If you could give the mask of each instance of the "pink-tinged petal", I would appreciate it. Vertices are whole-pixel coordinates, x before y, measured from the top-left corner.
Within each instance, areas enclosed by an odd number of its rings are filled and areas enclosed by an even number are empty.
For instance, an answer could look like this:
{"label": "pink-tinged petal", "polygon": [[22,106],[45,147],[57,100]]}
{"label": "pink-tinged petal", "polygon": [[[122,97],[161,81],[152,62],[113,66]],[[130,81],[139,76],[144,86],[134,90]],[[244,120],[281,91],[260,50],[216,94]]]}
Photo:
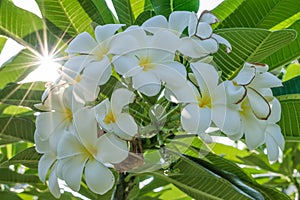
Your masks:
{"label": "pink-tinged petal", "polygon": [[58,169],[57,170],[61,172],[63,178],[69,187],[76,192],[79,191],[82,177],[83,171],[83,170],[88,159],[88,157],[84,155],[78,155],[67,158],[66,158],[60,161],[62,165],[58,165]]}
{"label": "pink-tinged petal", "polygon": [[71,157],[84,154],[85,152],[84,146],[83,146],[73,134],[64,134],[61,139],[58,145],[57,150],[57,158],[60,159]]}
{"label": "pink-tinged petal", "polygon": [[219,81],[219,77],[218,73],[215,68],[211,65],[206,63],[200,62],[195,62],[190,65],[194,73],[195,77],[197,81],[201,91],[210,91],[214,90],[217,86]]}
{"label": "pink-tinged petal", "polygon": [[199,134],[200,134],[204,133],[206,129],[210,126],[211,120],[211,112],[209,108],[201,108],[196,104],[190,104],[186,106],[185,106],[182,111],[181,114],[181,124],[184,130],[190,133]]}
{"label": "pink-tinged petal", "polygon": [[135,94],[131,91],[127,89],[123,88],[119,88],[114,91],[111,98],[111,108],[113,112],[113,113],[117,114],[121,113],[123,108],[127,105],[133,102],[135,97]]}
{"label": "pink-tinged petal", "polygon": [[226,52],[229,53],[232,51],[232,47],[230,43],[224,38],[216,34],[212,34],[212,38],[213,38],[219,43],[217,44],[222,44],[226,46]]}
{"label": "pink-tinged petal", "polygon": [[242,122],[239,111],[237,106],[228,106],[220,104],[218,105],[213,105],[212,110],[211,108],[212,115],[212,119],[218,128],[219,127],[222,132],[229,136],[239,134],[242,130]]}
{"label": "pink-tinged petal", "polygon": [[141,27],[150,32],[155,33],[161,30],[162,29],[166,29],[168,28],[168,24],[167,20],[164,16],[160,15],[159,15],[152,17],[144,22]]}
{"label": "pink-tinged petal", "polygon": [[258,74],[257,74],[255,78],[251,83],[252,84],[248,85],[254,88],[269,88],[278,87],[282,86],[282,84],[281,80],[277,78],[277,77],[272,74],[268,72],[264,72],[266,73]]}
{"label": "pink-tinged petal", "polygon": [[57,167],[56,163],[52,168],[49,175],[49,182],[48,180],[49,189],[52,195],[58,199],[59,199],[61,195],[59,186],[57,178],[58,178],[56,174],[56,165]]}
{"label": "pink-tinged petal", "polygon": [[[183,54],[186,56],[188,56],[194,58],[198,58],[206,56],[210,53],[212,52],[206,49],[210,49],[206,46],[210,45],[214,45],[212,44],[205,44],[198,39],[192,38],[188,38],[186,37],[181,39],[181,43],[179,47],[178,45],[178,50]],[[214,40],[215,45],[217,50],[218,47],[216,46],[218,45],[216,41]]]}
{"label": "pink-tinged petal", "polygon": [[59,131],[63,132],[63,128],[65,127],[60,126],[64,121],[65,120],[63,115],[61,113],[55,112],[43,112],[38,115],[36,119],[36,132],[40,139],[42,140],[46,140],[51,136],[54,131]]}
{"label": "pink-tinged petal", "polygon": [[266,125],[265,121],[258,120],[256,117],[250,114],[249,116],[245,116],[243,119],[243,123],[245,136],[245,141],[248,148],[252,150],[253,149],[255,149],[261,145],[265,142],[265,135]]}
{"label": "pink-tinged petal", "polygon": [[173,11],[169,17],[169,28],[176,31],[179,34],[177,35],[181,35],[184,30],[188,25],[190,19],[190,15],[193,13],[186,11],[175,11],[174,13]]}
{"label": "pink-tinged petal", "polygon": [[200,20],[200,22],[205,22],[209,24],[214,24],[220,21],[219,20],[213,13],[212,13],[208,11],[203,11],[203,13],[201,13]]}
{"label": "pink-tinged petal", "polygon": [[283,135],[281,132],[280,126],[276,124],[269,124],[266,130],[266,138],[272,138],[277,145],[282,151],[284,150],[285,142]]}
{"label": "pink-tinged petal", "polygon": [[128,151],[127,142],[123,140],[120,139],[112,133],[106,133],[99,138],[95,146],[98,150],[98,152],[96,156],[96,159],[101,162],[114,164],[119,163],[126,159],[128,155]]}
{"label": "pink-tinged petal", "polygon": [[65,51],[66,52],[70,54],[82,53],[86,54],[90,53],[91,50],[94,49],[97,45],[96,41],[93,38],[89,33],[85,32],[83,32],[75,37],[70,43],[68,47]]}
{"label": "pink-tinged petal", "polygon": [[[185,66],[180,63],[176,62],[173,62],[169,63],[159,64],[157,68],[153,69],[153,71],[156,75],[159,79],[167,84],[167,87],[179,87],[185,84],[187,75]],[[169,75],[172,74],[171,76]]]}
{"label": "pink-tinged petal", "polygon": [[251,88],[247,88],[247,96],[249,100],[251,107],[252,110],[256,117],[259,119],[265,120],[268,119],[271,113],[271,108],[267,100],[260,94],[255,90]]}
{"label": "pink-tinged petal", "polygon": [[120,56],[113,60],[113,64],[115,69],[119,74],[123,75],[127,74],[133,70],[137,67],[139,66],[139,62],[137,58],[135,57],[124,56]]}
{"label": "pink-tinged petal", "polygon": [[117,135],[121,138],[127,140],[131,140],[133,136],[137,134],[138,130],[138,127],[133,117],[127,113],[123,113],[116,116],[116,124],[120,130],[122,132],[116,132]]}
{"label": "pink-tinged petal", "polygon": [[38,166],[38,174],[41,181],[44,182],[46,181],[46,177],[47,173],[52,165],[56,160],[56,155],[50,152],[45,154],[44,154],[39,161]]}
{"label": "pink-tinged petal", "polygon": [[100,163],[95,160],[91,161],[88,161],[86,165],[85,172],[85,176],[87,185],[92,192],[99,194],[103,194],[107,192],[113,187],[115,180],[114,176],[110,170],[107,167]]}
{"label": "pink-tinged petal", "polygon": [[198,91],[194,85],[191,82],[187,81],[185,81],[187,82],[180,87],[171,87],[165,88],[165,92],[164,94],[167,99],[175,103],[198,103],[198,99],[197,98],[201,97]]}
{"label": "pink-tinged petal", "polygon": [[253,67],[245,67],[245,65],[234,79],[235,82],[240,85],[248,85],[252,82],[255,77],[256,73],[256,69]]}
{"label": "pink-tinged petal", "polygon": [[281,118],[281,106],[279,101],[277,101],[279,100],[275,98],[270,102],[271,106],[271,114],[268,119],[268,122],[271,123],[277,123]]}
{"label": "pink-tinged petal", "polygon": [[146,71],[146,72],[143,71],[138,74],[132,77],[133,86],[135,89],[148,96],[154,96],[158,94],[161,88],[161,84],[160,81],[153,73],[149,72]]}
{"label": "pink-tinged petal", "polygon": [[96,142],[97,136],[97,127],[96,114],[94,109],[84,108],[83,108],[76,113],[74,117],[74,124],[81,143],[86,147],[88,147],[92,145]]}
{"label": "pink-tinged petal", "polygon": [[116,32],[118,30],[125,25],[123,24],[106,24],[101,26],[101,25],[96,27],[95,32],[95,36],[98,43],[100,43],[108,39],[112,39],[111,38]]}
{"label": "pink-tinged petal", "polygon": [[210,37],[211,37],[211,36],[213,32],[212,27],[210,26],[211,25],[205,22],[199,22],[197,28],[196,36],[197,36],[202,39],[206,39]]}

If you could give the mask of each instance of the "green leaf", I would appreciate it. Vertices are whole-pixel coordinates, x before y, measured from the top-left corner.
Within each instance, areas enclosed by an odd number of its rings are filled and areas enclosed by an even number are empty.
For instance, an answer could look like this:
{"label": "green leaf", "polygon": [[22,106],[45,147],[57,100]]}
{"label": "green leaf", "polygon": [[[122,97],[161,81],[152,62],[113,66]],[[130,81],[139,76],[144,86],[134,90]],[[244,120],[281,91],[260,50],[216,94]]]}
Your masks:
{"label": "green leaf", "polygon": [[10,165],[21,164],[30,168],[38,168],[38,164],[40,157],[41,159],[41,154],[37,153],[35,149],[35,147],[30,147],[17,154],[12,158],[0,164],[0,167],[9,167]]}
{"label": "green leaf", "polygon": [[188,0],[184,1],[178,0],[151,0],[154,10],[157,15],[163,15],[166,17],[167,17],[174,11],[189,11],[198,12],[199,6],[199,0]]}
{"label": "green leaf", "polygon": [[181,190],[192,197],[196,199],[252,199],[238,188],[227,180],[217,175],[203,167],[197,163],[187,158],[183,157],[168,171],[167,176],[160,172],[149,172],[154,176],[161,179],[173,184]]}
{"label": "green leaf", "polygon": [[[14,5],[12,1],[7,0],[3,0],[1,1],[0,2],[0,34],[7,36],[15,40],[21,44],[25,46],[29,46],[30,44],[22,39],[24,38],[30,34],[34,32],[43,28],[43,24],[41,19],[32,13],[18,7]],[[32,37],[34,37],[33,34]]]}
{"label": "green leaf", "polygon": [[0,195],[3,200],[22,200],[16,193],[7,191],[2,191],[1,190]]}
{"label": "green leaf", "polygon": [[0,54],[7,40],[7,37],[0,35]]}
{"label": "green leaf", "polygon": [[12,184],[17,183],[24,183],[33,184],[37,184],[41,183],[38,177],[34,175],[19,174],[6,168],[0,168],[0,183]]}
{"label": "green leaf", "polygon": [[286,140],[286,141],[295,142],[299,142],[300,140],[300,94],[290,94],[281,96],[276,97],[280,100],[282,112],[281,115],[281,119],[279,122],[280,127],[283,134]]}
{"label": "green leaf", "polygon": [[135,19],[134,16],[131,5],[130,0],[112,0],[113,4],[117,14],[119,21],[121,24],[125,24],[129,26],[130,25],[134,24]]}
{"label": "green leaf", "polygon": [[98,10],[98,11],[101,15],[104,22],[104,24],[108,24],[113,23],[111,24],[115,23],[114,18],[114,17],[106,2],[101,0],[92,0],[92,1],[95,5]]}
{"label": "green leaf", "polygon": [[37,4],[38,4],[43,16],[46,20],[47,26],[55,35],[61,35],[67,32],[67,38],[76,36],[79,33],[86,31],[91,34],[94,32],[91,23],[94,22],[98,24],[104,24],[104,21],[100,13],[97,9],[93,2],[86,0],[82,1],[78,0],[36,0]]}
{"label": "green leaf", "polygon": [[153,8],[150,0],[133,0],[135,1],[131,1],[131,5],[133,14],[135,18],[136,20],[137,18],[142,12],[147,11],[153,11]]}
{"label": "green leaf", "polygon": [[23,140],[28,141],[33,143],[34,142],[34,138],[35,124],[30,120],[24,118],[18,117],[2,117],[4,118],[0,118],[0,138],[2,137],[6,138],[8,137],[12,139],[13,140]]}
{"label": "green leaf", "polygon": [[279,96],[291,94],[300,94],[300,76],[298,76],[294,78],[289,80],[282,83],[284,85],[281,87],[272,88],[273,95],[275,96]]}
{"label": "green leaf", "polygon": [[285,81],[289,80],[298,76],[300,76],[300,64],[298,63],[293,63],[289,65],[288,64],[286,71],[286,73],[284,75],[282,80]]}
{"label": "green leaf", "polygon": [[31,83],[20,84],[12,83],[8,84],[6,87],[1,90],[0,97],[0,102],[13,105],[30,107],[30,108],[34,109],[34,104],[40,103],[41,101],[41,97],[45,89],[45,83],[43,82],[33,82]]}
{"label": "green leaf", "polygon": [[[249,0],[245,1],[237,0],[228,0],[223,3],[215,9],[212,12],[223,21],[218,26],[218,28],[248,27],[269,29],[298,13],[300,8],[300,6],[297,0]],[[228,14],[224,13],[230,13]]]}
{"label": "green leaf", "polygon": [[154,16],[155,16],[155,12],[153,11],[148,10],[143,12],[135,19],[137,20],[133,23],[137,25],[142,25],[145,21]]}
{"label": "green leaf", "polygon": [[220,29],[215,32],[225,38],[231,43],[232,47],[232,53],[227,54],[223,46],[214,56],[214,60],[221,71],[222,69],[222,79],[230,79],[241,69],[243,65],[246,61],[251,62],[260,62],[265,58],[271,55],[278,50],[290,43],[296,36],[296,32],[292,30],[286,30],[274,31],[274,32],[262,29],[242,28],[232,28],[228,29]]}
{"label": "green leaf", "polygon": [[[298,37],[291,43],[285,47],[275,52],[270,56],[261,61],[264,63],[266,63],[270,66],[270,70],[271,70],[289,63],[292,61],[293,61],[300,57],[300,50],[299,52],[300,44],[300,38],[298,34]],[[294,24],[287,28],[296,30],[298,33],[299,35],[300,31],[300,20],[299,20],[294,23]],[[278,42],[275,40],[274,40],[274,41]]]}
{"label": "green leaf", "polygon": [[22,80],[39,65],[38,62],[38,58],[32,53],[29,50],[25,49],[12,60],[11,62],[0,68],[0,78],[1,76],[0,83],[0,88],[2,88],[7,84],[10,82],[18,82]]}

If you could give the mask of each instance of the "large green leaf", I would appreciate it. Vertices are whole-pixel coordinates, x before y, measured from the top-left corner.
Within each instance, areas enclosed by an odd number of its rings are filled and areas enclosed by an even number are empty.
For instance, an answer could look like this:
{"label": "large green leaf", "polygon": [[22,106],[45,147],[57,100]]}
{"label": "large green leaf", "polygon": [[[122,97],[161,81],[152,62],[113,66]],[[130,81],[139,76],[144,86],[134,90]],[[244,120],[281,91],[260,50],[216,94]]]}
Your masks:
{"label": "large green leaf", "polygon": [[115,21],[114,22],[114,17],[111,11],[107,5],[105,1],[101,0],[92,0],[92,1],[95,5],[97,8],[99,13],[100,13],[105,24],[114,23]]}
{"label": "large green leaf", "polygon": [[7,161],[4,162],[0,164],[0,167],[9,167],[10,165],[21,164],[28,167],[32,169],[33,168],[38,168],[38,163],[41,156],[41,154],[38,154],[35,149],[35,147],[30,147],[17,154],[12,158]]}
{"label": "large green leaf", "polygon": [[122,24],[131,25],[135,22],[135,18],[133,13],[131,5],[130,0],[112,0],[113,4],[115,9],[120,23]]}
{"label": "large green leaf", "polygon": [[7,40],[7,37],[0,35],[0,54]]}
{"label": "large green leaf", "polygon": [[93,21],[98,24],[104,24],[104,21],[100,13],[97,9],[93,2],[89,0],[82,0],[84,1],[76,0],[38,0],[36,1],[39,6],[43,16],[46,20],[47,25],[50,29],[55,35],[61,35],[67,33],[66,37],[72,37],[82,32],[86,31],[93,34],[93,29],[91,25]]}
{"label": "large green leaf", "polygon": [[246,61],[251,62],[259,62],[261,61],[283,47],[290,43],[296,36],[296,32],[292,30],[286,30],[274,31],[274,32],[262,29],[242,28],[230,28],[226,29],[220,29],[215,32],[224,37],[231,43],[232,47],[232,53],[227,54],[223,46],[214,56],[214,60],[219,68],[222,70],[222,79],[229,79],[233,77],[241,68]]}
{"label": "large green leaf", "polygon": [[5,199],[9,200],[7,199],[12,200],[22,200],[16,193],[7,191],[1,191],[0,194],[1,198],[5,200]]}
{"label": "large green leaf", "polygon": [[199,8],[199,0],[188,0],[184,1],[180,0],[151,0],[154,10],[157,15],[163,15],[167,17],[174,11],[190,11],[197,12]]}
{"label": "large green leaf", "polygon": [[[152,175],[165,181],[167,181],[173,184],[181,190],[196,199],[252,199],[245,192],[232,183],[216,174],[210,171],[199,164],[183,156],[167,173],[168,175],[158,172],[151,172]],[[259,194],[253,198],[260,199]]]}
{"label": "large green leaf", "polygon": [[[294,41],[285,47],[275,52],[261,62],[266,63],[270,66],[270,69],[274,69],[281,66],[289,63],[294,60],[295,60],[300,57],[300,50],[299,52],[300,46],[300,35],[299,37],[300,31],[300,20],[299,20],[287,28],[296,30],[298,32],[298,36],[295,41]],[[277,42],[275,39],[274,42],[276,41]]]}
{"label": "large green leaf", "polygon": [[32,71],[39,65],[38,58],[28,50],[26,49],[25,49],[12,60],[11,62],[0,68],[0,89],[4,87],[7,84],[11,82],[18,82],[22,80]]}
{"label": "large green leaf", "polygon": [[20,183],[37,184],[39,184],[41,183],[38,177],[34,175],[31,175],[19,174],[6,168],[0,168],[0,183],[5,183],[9,184]]}
{"label": "large green leaf", "polygon": [[1,89],[0,98],[0,102],[13,105],[31,107],[29,108],[34,108],[34,104],[40,103],[41,101],[41,97],[45,89],[45,83],[43,82],[31,82],[33,83],[18,84],[14,83],[8,84],[2,91]]}
{"label": "large green leaf", "polygon": [[213,10],[213,13],[223,21],[218,26],[218,28],[246,27],[271,29],[274,26],[298,13],[300,9],[300,5],[298,0],[249,0],[245,1],[237,0],[228,0],[223,3]]}
{"label": "large green leaf", "polygon": [[281,104],[282,110],[281,119],[279,122],[280,127],[282,132],[285,137],[286,141],[299,142],[300,140],[300,94],[289,94],[287,95],[279,96],[277,97],[279,100]]}
{"label": "large green leaf", "polygon": [[131,6],[133,14],[135,18],[136,20],[137,18],[142,12],[147,11],[152,11],[153,9],[151,2],[151,0],[131,0],[130,3],[131,1]]}
{"label": "large green leaf", "polygon": [[281,87],[272,88],[272,91],[274,96],[278,96],[292,94],[300,94],[300,76],[298,76],[294,78],[289,80],[282,83],[284,85]]}
{"label": "large green leaf", "polygon": [[13,140],[23,140],[31,142],[34,142],[34,137],[35,125],[33,122],[33,121],[23,118],[17,117],[3,117],[1,118],[0,119],[0,138],[3,137],[7,138],[8,137],[12,139]]}
{"label": "large green leaf", "polygon": [[[25,46],[26,46],[30,45],[22,39],[25,38],[25,37],[34,32],[43,28],[43,24],[41,19],[35,15],[14,5],[12,1],[8,0],[1,0],[0,3],[0,34],[5,35],[15,40]],[[31,36],[34,37],[34,35]]]}

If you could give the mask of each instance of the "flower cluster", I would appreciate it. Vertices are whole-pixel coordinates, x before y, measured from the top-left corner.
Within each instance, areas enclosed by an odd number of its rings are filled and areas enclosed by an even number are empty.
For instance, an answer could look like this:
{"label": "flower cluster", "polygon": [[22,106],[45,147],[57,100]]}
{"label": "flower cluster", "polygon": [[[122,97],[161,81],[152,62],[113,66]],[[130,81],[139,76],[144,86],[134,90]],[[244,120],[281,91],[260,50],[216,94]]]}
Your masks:
{"label": "flower cluster", "polygon": [[[60,197],[58,178],[64,180],[71,189],[78,191],[84,174],[86,185],[95,193],[104,194],[114,186],[115,178],[110,168],[123,163],[128,157],[130,153],[130,141],[139,136],[141,126],[130,113],[128,107],[139,97],[163,96],[166,100],[177,104],[182,107],[180,120],[182,129],[188,133],[198,134],[203,141],[208,142],[212,140],[206,130],[210,127],[216,127],[230,138],[236,140],[245,136],[245,141],[250,150],[266,143],[269,159],[273,161],[277,160],[279,149],[284,149],[284,142],[279,126],[275,124],[280,120],[280,105],[277,99],[273,97],[271,87],[281,86],[280,80],[268,72],[268,66],[254,63],[246,63],[243,68],[233,80],[220,81],[219,73],[211,63],[211,54],[218,51],[220,44],[226,46],[227,53],[231,51],[231,47],[228,41],[222,37],[213,33],[211,25],[219,21],[211,12],[203,12],[199,19],[194,12],[172,12],[168,20],[162,16],[156,16],[149,19],[140,26],[131,26],[120,32],[125,25],[119,24],[109,24],[96,27],[95,32],[95,38],[85,32],[80,34],[73,39],[66,50],[69,58],[61,70],[61,75],[57,81],[48,87],[42,98],[42,103],[36,106],[42,111],[37,117],[35,134],[36,150],[43,155],[39,163],[39,177],[44,182],[49,171],[49,187],[52,194],[56,197]],[[121,82],[121,86],[113,90],[111,96],[99,98],[101,86],[107,84],[111,76],[115,77]]]}

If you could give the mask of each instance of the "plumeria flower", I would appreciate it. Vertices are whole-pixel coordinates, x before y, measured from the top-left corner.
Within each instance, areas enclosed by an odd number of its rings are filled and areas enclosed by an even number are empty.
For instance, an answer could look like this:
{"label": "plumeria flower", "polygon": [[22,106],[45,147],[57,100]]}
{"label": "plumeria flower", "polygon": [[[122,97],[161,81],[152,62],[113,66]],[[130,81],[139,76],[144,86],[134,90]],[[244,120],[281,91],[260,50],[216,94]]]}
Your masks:
{"label": "plumeria flower", "polygon": [[246,63],[242,69],[238,74],[233,80],[233,81],[228,84],[228,93],[238,93],[243,92],[243,96],[236,103],[240,102],[247,97],[251,106],[252,111],[258,119],[267,120],[271,113],[271,110],[268,99],[271,99],[273,95],[270,88],[277,87],[282,85],[281,81],[275,76],[268,72],[268,66],[264,64]]}
{"label": "plumeria flower", "polygon": [[69,187],[75,191],[79,191],[83,172],[84,170],[86,185],[94,192],[98,194],[104,194],[113,187],[115,180],[113,173],[108,168],[105,164],[110,164],[110,165],[122,162],[128,155],[128,151],[127,142],[120,139],[111,133],[106,133],[98,136],[97,131],[97,122],[95,118],[95,113],[94,109],[85,108],[75,113],[76,134],[65,134],[58,145],[57,156],[58,160],[57,169],[58,176],[66,182]]}
{"label": "plumeria flower", "polygon": [[208,11],[203,11],[198,20],[197,14],[191,13],[189,17],[188,30],[188,37],[182,37],[182,42],[180,46],[179,51],[186,56],[193,58],[198,58],[203,57],[216,52],[219,48],[219,44],[223,44],[226,45],[226,49],[227,53],[231,52],[232,47],[228,41],[224,38],[216,34],[214,34],[211,25],[216,23],[220,21],[212,14]]}
{"label": "plumeria flower", "polygon": [[136,40],[128,34],[123,33],[115,35],[115,32],[123,26],[122,24],[108,24],[101,26],[96,26],[95,33],[96,42],[94,39],[89,33],[85,32],[80,34],[73,39],[66,50],[70,57],[70,58],[65,64],[62,70],[62,74],[65,80],[75,84],[74,91],[76,95],[84,101],[92,101],[96,99],[100,90],[99,85],[105,84],[110,78],[112,69],[111,60],[114,55],[126,52],[133,47]]}
{"label": "plumeria flower", "polygon": [[[190,133],[198,134],[203,139],[207,141],[211,140],[205,132],[211,125],[212,113],[217,111],[215,109],[219,103],[221,97],[225,95],[225,91],[218,89],[218,85],[219,77],[218,73],[212,65],[206,63],[198,62],[196,63],[191,63],[190,65],[195,76],[196,82],[200,89],[200,93],[197,89],[191,82],[187,82],[187,84],[180,88],[170,88],[166,90],[166,94],[167,98],[174,102],[179,103],[188,103],[183,109],[181,113],[181,124],[184,130]],[[217,113],[221,115],[223,113]]]}
{"label": "plumeria flower", "polygon": [[111,97],[111,102],[107,99],[103,101],[95,107],[95,109],[97,116],[97,120],[99,123],[101,128],[108,132],[111,132],[115,134],[119,137],[125,140],[131,140],[133,136],[137,134],[138,130],[138,127],[134,119],[129,113],[123,112],[123,108],[127,105],[133,102],[134,98],[134,93],[124,88],[119,88],[121,89],[116,89],[113,93]]}
{"label": "plumeria flower", "polygon": [[127,54],[120,56],[112,62],[117,72],[125,77],[132,77],[132,84],[135,89],[148,96],[153,96],[159,93],[161,89],[161,84],[162,82],[168,85],[173,85],[178,87],[184,83],[186,79],[186,69],[182,64],[174,60],[175,56],[175,52],[179,44],[179,39],[172,32],[164,31],[151,35],[147,35],[143,29],[136,29],[129,31],[132,36],[133,34],[139,43],[139,47],[131,52]]}
{"label": "plumeria flower", "polygon": [[281,132],[280,126],[276,124],[280,119],[281,115],[281,107],[279,101],[275,98],[270,102],[271,106],[271,114],[267,121],[267,127],[265,133],[265,140],[267,149],[267,153],[269,161],[274,162],[278,160],[279,156],[279,148],[282,152],[284,150],[284,146],[285,142],[284,143],[284,138]]}

